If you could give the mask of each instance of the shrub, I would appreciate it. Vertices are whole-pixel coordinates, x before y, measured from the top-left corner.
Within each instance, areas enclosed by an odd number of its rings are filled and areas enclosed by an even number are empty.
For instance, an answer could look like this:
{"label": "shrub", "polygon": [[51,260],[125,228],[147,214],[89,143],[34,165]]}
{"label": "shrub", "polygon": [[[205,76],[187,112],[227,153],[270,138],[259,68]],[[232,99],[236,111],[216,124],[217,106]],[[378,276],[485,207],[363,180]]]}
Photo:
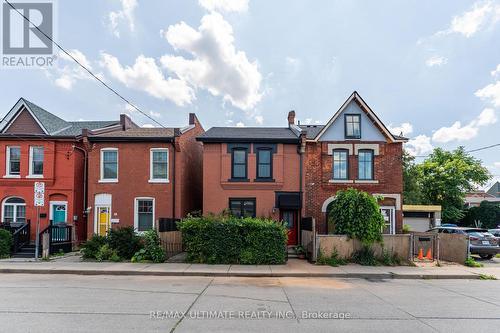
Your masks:
{"label": "shrub", "polygon": [[102,246],[107,243],[106,242],[106,238],[102,236],[97,235],[93,235],[91,239],[87,240],[82,246],[81,252],[83,256],[83,258],[88,259],[96,259],[97,254]]}
{"label": "shrub", "polygon": [[465,260],[464,264],[465,266],[472,267],[483,267],[483,264],[476,262],[473,257],[469,257]]}
{"label": "shrub", "polygon": [[352,257],[352,261],[361,265],[366,266],[377,266],[379,263],[374,253],[373,249],[369,246],[364,245],[361,249],[354,253]]}
{"label": "shrub", "polygon": [[11,250],[12,245],[13,241],[11,233],[7,230],[3,229],[0,229],[0,258],[4,258],[10,256]]}
{"label": "shrub", "polygon": [[96,254],[96,257],[97,261],[102,261],[114,259],[118,258],[119,261],[119,256],[117,255],[117,251],[109,246],[109,244],[105,244],[101,246]]}
{"label": "shrub", "polygon": [[187,261],[214,264],[229,264],[233,263],[250,264],[280,264],[285,262],[286,256],[285,252],[287,237],[287,230],[282,224],[269,219],[251,218],[239,218],[227,215],[216,216],[212,215],[203,217],[190,217],[179,223],[187,255]]}
{"label": "shrub", "polygon": [[398,256],[396,253],[392,253],[385,249],[382,250],[382,255],[379,261],[380,261],[381,264],[387,266],[396,266],[401,264],[402,260]]}
{"label": "shrub", "polygon": [[334,248],[330,257],[325,256],[320,249],[318,256],[316,263],[316,264],[321,265],[329,265],[335,267],[339,266],[340,265],[344,265],[348,262],[346,260],[340,257],[339,256],[337,251],[336,248]]}
{"label": "shrub", "polygon": [[410,233],[411,229],[411,227],[409,225],[405,224],[404,224],[402,228],[402,232],[405,234]]}
{"label": "shrub", "polygon": [[116,250],[118,256],[124,259],[130,260],[135,253],[141,248],[141,237],[136,234],[133,227],[123,227],[115,229],[110,229],[107,238],[107,242],[110,248]]}
{"label": "shrub", "polygon": [[382,241],[382,229],[384,225],[384,220],[379,208],[377,201],[373,196],[365,192],[350,188],[346,190],[341,190],[337,192],[336,199],[331,203],[329,216],[334,224],[334,233],[339,234],[344,234],[352,238],[360,240],[365,245]]}
{"label": "shrub", "polygon": [[159,236],[156,230],[150,230],[145,232],[142,238],[145,247],[136,252],[132,258],[132,262],[148,261],[152,261],[156,263],[160,263],[165,261],[166,257],[165,250],[161,247],[160,240]]}

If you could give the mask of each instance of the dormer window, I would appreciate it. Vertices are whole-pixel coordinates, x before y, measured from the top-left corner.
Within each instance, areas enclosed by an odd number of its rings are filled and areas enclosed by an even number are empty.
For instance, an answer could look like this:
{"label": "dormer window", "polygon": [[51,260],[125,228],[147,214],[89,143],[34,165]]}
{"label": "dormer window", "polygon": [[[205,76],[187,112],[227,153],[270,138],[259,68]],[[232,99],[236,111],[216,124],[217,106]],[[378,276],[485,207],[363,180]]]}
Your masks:
{"label": "dormer window", "polygon": [[360,139],[361,137],[361,128],[360,126],[361,118],[360,114],[347,114],[343,117],[345,117],[345,138],[348,139]]}

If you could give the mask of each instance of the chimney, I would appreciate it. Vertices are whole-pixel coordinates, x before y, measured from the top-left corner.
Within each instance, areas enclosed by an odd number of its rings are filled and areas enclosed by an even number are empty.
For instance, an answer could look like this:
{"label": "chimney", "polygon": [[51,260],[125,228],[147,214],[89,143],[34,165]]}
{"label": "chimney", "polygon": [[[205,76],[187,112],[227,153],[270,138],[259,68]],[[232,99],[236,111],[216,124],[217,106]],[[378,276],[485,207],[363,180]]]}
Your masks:
{"label": "chimney", "polygon": [[293,110],[288,113],[288,124],[291,125],[295,123],[295,110],[294,112]]}
{"label": "chimney", "polygon": [[196,117],[195,113],[189,113],[189,125],[195,125],[195,121]]}
{"label": "chimney", "polygon": [[124,131],[133,127],[134,127],[132,120],[130,119],[128,115],[124,114],[120,114],[120,124],[122,128]]}

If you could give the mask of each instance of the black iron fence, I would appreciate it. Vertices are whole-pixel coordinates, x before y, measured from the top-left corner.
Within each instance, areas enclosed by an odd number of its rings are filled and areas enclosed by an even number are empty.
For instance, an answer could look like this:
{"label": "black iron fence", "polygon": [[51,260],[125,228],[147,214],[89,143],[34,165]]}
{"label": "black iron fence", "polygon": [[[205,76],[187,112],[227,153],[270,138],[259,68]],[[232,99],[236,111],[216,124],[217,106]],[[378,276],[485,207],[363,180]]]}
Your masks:
{"label": "black iron fence", "polygon": [[61,251],[67,252],[71,252],[72,248],[72,226],[64,223],[54,225],[50,225],[41,231],[39,236],[42,243],[44,235],[48,235],[49,239],[49,254],[53,254]]}
{"label": "black iron fence", "polygon": [[9,231],[12,235],[13,243],[11,248],[11,252],[14,253],[18,252],[21,248],[30,242],[31,223],[30,219],[25,222],[0,222],[0,228]]}

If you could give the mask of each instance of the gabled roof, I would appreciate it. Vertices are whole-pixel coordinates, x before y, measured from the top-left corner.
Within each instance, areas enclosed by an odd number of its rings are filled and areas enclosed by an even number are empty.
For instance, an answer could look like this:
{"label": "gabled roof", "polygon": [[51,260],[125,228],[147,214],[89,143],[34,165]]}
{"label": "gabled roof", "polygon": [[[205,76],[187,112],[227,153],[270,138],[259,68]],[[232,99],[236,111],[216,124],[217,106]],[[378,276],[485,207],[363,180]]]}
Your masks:
{"label": "gabled roof", "polygon": [[500,182],[498,181],[496,182],[495,182],[487,192],[487,193],[496,197],[500,197]]}
{"label": "gabled roof", "polygon": [[213,127],[197,138],[198,141],[205,142],[221,143],[226,142],[271,142],[294,143],[300,142],[298,137],[289,127]]}
{"label": "gabled roof", "polygon": [[132,128],[129,128],[125,130],[119,130],[107,132],[99,134],[89,134],[89,141],[99,141],[103,142],[108,141],[172,141],[176,135],[176,133],[180,133],[180,129],[176,128],[153,128],[136,127]]}
{"label": "gabled roof", "polygon": [[350,102],[355,101],[360,107],[374,123],[384,135],[391,142],[405,142],[409,139],[399,136],[393,135],[381,121],[356,91],[354,91],[346,101],[342,105],[339,109],[321,130],[319,130],[312,140],[317,142],[321,137],[327,130],[337,119],[348,105]]}
{"label": "gabled roof", "polygon": [[302,130],[306,132],[306,139],[308,139],[313,140],[325,126],[326,125],[298,125]]}
{"label": "gabled roof", "polygon": [[43,131],[45,135],[52,136],[76,136],[81,135],[83,129],[96,130],[119,124],[119,121],[66,121],[47,111],[41,107],[29,101],[24,98],[20,98],[14,106],[5,116],[0,123],[0,133],[5,133],[14,122],[18,115],[25,110],[27,110]]}

